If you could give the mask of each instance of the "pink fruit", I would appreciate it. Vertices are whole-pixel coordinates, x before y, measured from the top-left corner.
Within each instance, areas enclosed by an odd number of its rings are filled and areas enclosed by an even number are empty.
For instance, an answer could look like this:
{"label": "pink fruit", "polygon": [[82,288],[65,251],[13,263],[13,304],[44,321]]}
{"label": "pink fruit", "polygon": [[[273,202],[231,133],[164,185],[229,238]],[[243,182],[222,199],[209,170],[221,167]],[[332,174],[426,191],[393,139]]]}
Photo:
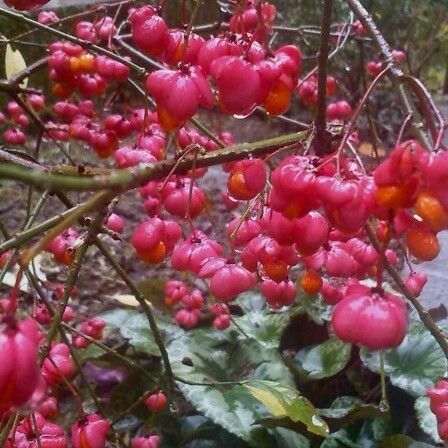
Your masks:
{"label": "pink fruit", "polygon": [[426,274],[419,272],[412,272],[405,280],[405,284],[406,286],[413,295],[417,297],[421,294],[423,288],[427,282],[428,278]]}
{"label": "pink fruit", "polygon": [[178,325],[182,327],[187,329],[191,329],[197,326],[201,315],[200,310],[196,309],[190,310],[184,309],[180,309],[182,310],[177,311],[175,315],[175,320]]}
{"label": "pink fruit", "polygon": [[216,242],[197,231],[194,231],[187,239],[187,240],[179,244],[174,250],[171,257],[171,262],[174,269],[184,271],[191,271],[195,273],[199,272],[203,263],[207,258],[220,256],[222,252],[222,247]]}
{"label": "pink fruit", "polygon": [[166,396],[162,391],[155,393],[148,396],[145,401],[145,404],[149,410],[156,413],[160,412],[165,409],[167,402]]}
{"label": "pink fruit", "polygon": [[[210,73],[215,81],[219,91],[219,103],[223,112],[227,114],[246,115],[252,112],[255,106],[261,101],[262,93],[260,76],[253,66],[242,58],[234,56],[224,56],[213,61],[210,66]],[[237,84],[239,89],[234,89]]]}
{"label": "pink fruit", "polygon": [[279,309],[285,306],[291,305],[295,300],[297,291],[295,286],[293,282],[289,280],[283,281],[279,283],[269,279],[262,281],[260,289],[263,295],[266,299],[269,306],[274,309]]}
{"label": "pink fruit", "polygon": [[248,243],[254,238],[260,234],[261,230],[260,224],[256,220],[252,219],[245,219],[238,217],[232,220],[226,227],[227,234],[235,247],[239,247],[244,246]]}
{"label": "pink fruit", "polygon": [[137,437],[132,439],[131,442],[131,448],[159,448],[160,438],[160,437],[156,435],[151,435],[153,436],[143,437]]}
{"label": "pink fruit", "polygon": [[0,335],[0,358],[5,361],[0,364],[0,413],[4,412],[24,404],[30,399],[38,384],[40,377],[40,372],[37,360],[39,341],[38,329],[36,323],[33,319],[27,319],[19,322],[9,324],[5,322]]}
{"label": "pink fruit", "polygon": [[56,398],[54,397],[48,397],[39,405],[38,410],[41,415],[46,419],[51,419],[56,417],[58,412],[58,402]]}
{"label": "pink fruit", "polygon": [[175,280],[170,280],[166,282],[164,290],[165,296],[169,298],[174,303],[175,303],[182,299],[188,292],[186,284],[184,282]]}
{"label": "pink fruit", "polygon": [[394,60],[397,64],[402,64],[406,59],[406,55],[403,51],[399,50],[392,50],[392,56]]}
{"label": "pink fruit", "polygon": [[3,136],[4,141],[10,144],[15,145],[20,145],[24,144],[26,140],[26,136],[20,129],[16,128],[9,128],[4,131]]}
{"label": "pink fruit", "polygon": [[368,72],[370,76],[375,77],[379,75],[383,68],[383,63],[381,62],[369,61],[366,66],[367,72]]}
{"label": "pink fruit", "polygon": [[195,289],[189,294],[184,295],[181,299],[182,304],[186,309],[191,310],[196,309],[200,309],[204,306],[205,302],[201,292],[197,289]]}
{"label": "pink fruit", "polygon": [[109,16],[104,16],[94,22],[94,27],[100,40],[105,41],[117,33],[117,29],[114,24],[114,19]]}
{"label": "pink fruit", "polygon": [[129,17],[132,27],[132,38],[136,47],[143,52],[149,55],[158,57],[162,55],[168,42],[169,36],[168,28],[164,20],[156,14],[155,10],[151,6],[147,5],[133,11]]}
{"label": "pink fruit", "polygon": [[314,254],[322,245],[328,241],[329,231],[329,225],[327,220],[320,213],[312,211],[305,216],[295,221],[294,230],[295,245],[300,254],[306,256]]}
{"label": "pink fruit", "polygon": [[114,152],[114,157],[119,168],[127,168],[141,164],[153,164],[157,162],[157,160],[151,152],[144,150],[140,148],[134,148],[123,146]]}
{"label": "pink fruit", "polygon": [[[200,106],[211,109],[214,103],[212,93],[204,72],[197,66],[191,66],[177,70],[162,69],[151,73],[146,80],[146,91],[156,99],[159,122],[166,131],[173,130],[182,126],[186,120],[192,117],[197,111]],[[177,100],[182,96],[182,101]]]}
{"label": "pink fruit", "polygon": [[372,291],[369,295],[360,293],[346,296],[334,307],[332,318],[332,325],[336,335],[345,342],[358,343],[374,350],[384,349],[397,347],[402,341],[406,333],[408,324],[406,307],[402,299],[389,293],[378,294]]}
{"label": "pink fruit", "polygon": [[53,11],[40,11],[37,19],[39,23],[46,25],[51,25],[56,23],[60,20],[57,14]]}
{"label": "pink fruit", "polygon": [[97,414],[89,414],[80,417],[77,422],[72,425],[71,430],[71,440],[74,448],[105,448],[106,444],[106,439],[110,426],[110,422]]}
{"label": "pink fruit", "polygon": [[247,200],[252,199],[263,190],[267,179],[266,169],[264,163],[261,159],[250,159],[237,162],[233,167],[229,177],[227,185],[229,193],[233,198],[240,200]]}
{"label": "pink fruit", "polygon": [[8,7],[23,11],[30,11],[36,8],[41,7],[49,2],[49,0],[5,0],[5,2],[4,2]]}
{"label": "pink fruit", "polygon": [[50,351],[42,366],[42,375],[47,385],[52,386],[63,382],[63,378],[70,379],[76,374],[76,370],[70,356],[70,349],[65,343],[58,343],[53,346]]}
{"label": "pink fruit", "polygon": [[210,284],[210,292],[215,298],[221,301],[227,302],[232,300],[242,293],[252,288],[256,282],[254,275],[243,267],[235,264],[228,264],[216,272],[211,279]]}
{"label": "pink fruit", "polygon": [[276,240],[279,244],[286,245],[290,245],[294,243],[295,239],[294,237],[295,221],[292,221],[284,217],[281,213],[268,209],[266,209],[260,222],[263,229],[267,234]]}
{"label": "pink fruit", "polygon": [[128,79],[130,72],[130,68],[126,65],[120,62],[106,57],[107,56],[98,55],[95,59],[95,67],[98,74],[102,76],[105,80],[110,81],[124,82]]}
{"label": "pink fruit", "polygon": [[36,413],[34,415],[34,420],[30,417],[23,420],[15,429],[13,436],[13,444],[9,439],[6,443],[5,448],[67,448],[68,442],[63,428],[51,422],[47,422],[43,415]]}
{"label": "pink fruit", "polygon": [[39,110],[43,108],[45,104],[45,98],[43,94],[31,94],[27,96],[27,99],[30,104],[33,108],[35,111]]}
{"label": "pink fruit", "polygon": [[205,205],[205,196],[202,190],[193,183],[191,186],[192,181],[186,178],[184,179],[179,179],[174,182],[168,182],[162,192],[162,197],[165,208],[171,214],[180,218],[195,218],[201,213]]}
{"label": "pink fruit", "polygon": [[124,221],[122,217],[114,213],[111,213],[105,224],[109,229],[115,232],[120,234],[123,232],[124,228]]}
{"label": "pink fruit", "polygon": [[190,33],[188,37],[188,41],[185,45],[185,30],[173,29],[169,31],[169,35],[163,56],[163,60],[170,65],[176,65],[180,63],[196,65],[198,61],[198,55],[205,41],[202,37],[194,33]]}
{"label": "pink fruit", "polygon": [[215,60],[223,56],[239,55],[241,51],[237,43],[223,37],[216,37],[208,40],[203,44],[198,54],[198,64],[204,69],[206,73],[210,73],[210,66],[214,60]]}
{"label": "pink fruit", "polygon": [[170,251],[181,236],[181,229],[179,225],[172,221],[163,221],[158,218],[152,218],[139,225],[135,230],[132,236],[131,242],[135,249],[139,258],[148,263],[160,263],[165,257],[167,252]]}
{"label": "pink fruit", "polygon": [[229,327],[231,323],[230,315],[228,314],[221,314],[217,316],[216,316],[212,324],[215,329],[219,330],[223,330]]}
{"label": "pink fruit", "polygon": [[97,41],[97,34],[95,29],[93,25],[93,23],[86,21],[81,21],[76,24],[75,29],[75,35],[79,38],[93,43]]}
{"label": "pink fruit", "polygon": [[328,119],[332,120],[336,119],[337,120],[344,120],[348,118],[352,114],[353,110],[347,101],[338,101],[333,103],[332,103],[327,106],[326,114]]}

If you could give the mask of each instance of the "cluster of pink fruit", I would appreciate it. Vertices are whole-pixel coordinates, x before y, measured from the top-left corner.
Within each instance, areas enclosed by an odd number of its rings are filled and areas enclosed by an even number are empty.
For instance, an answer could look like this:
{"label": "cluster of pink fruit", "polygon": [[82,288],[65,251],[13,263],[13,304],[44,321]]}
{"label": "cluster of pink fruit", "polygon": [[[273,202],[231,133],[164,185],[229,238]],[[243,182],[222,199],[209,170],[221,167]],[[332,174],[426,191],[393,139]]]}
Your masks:
{"label": "cluster of pink fruit", "polygon": [[[25,129],[29,124],[29,119],[23,108],[15,101],[9,101],[6,106],[5,113],[0,112],[0,125],[4,124],[7,126],[2,135],[4,142],[14,145],[23,145],[26,141]],[[43,95],[39,94],[32,94],[27,96],[27,103],[36,111],[42,110],[45,100]]]}
{"label": "cluster of pink fruit", "polygon": [[427,395],[430,401],[430,409],[435,415],[437,419],[437,427],[440,438],[445,442],[443,443],[448,443],[448,380],[440,380],[434,387],[427,390]]}
{"label": "cluster of pink fruit", "polygon": [[[184,282],[175,280],[166,281],[165,288],[165,303],[171,307],[180,306],[175,315],[175,320],[179,326],[188,329],[193,328],[197,326],[202,316],[201,309],[204,309],[205,301],[200,289],[195,289],[189,292],[187,286]],[[216,303],[209,306],[208,310],[214,317],[212,325],[217,329],[222,330],[230,326],[230,314],[227,305],[220,303]]]}
{"label": "cluster of pink fruit", "polygon": [[[70,355],[70,348],[64,343],[54,343],[40,367],[37,361],[38,350],[44,338],[33,319],[26,319],[18,322],[11,318],[2,320],[2,332],[0,336],[0,358],[10,361],[2,364],[0,371],[0,412],[3,418],[7,419],[13,410],[25,404],[33,408],[33,416],[24,418],[12,431],[6,442],[6,448],[20,447],[65,448],[70,445],[63,427],[49,421],[58,415],[58,399],[47,394],[57,386],[71,380],[77,371]],[[82,413],[71,429],[71,446],[75,448],[104,447],[111,422],[97,414],[86,414]],[[151,412],[160,412],[166,407],[166,399],[162,391],[148,395],[144,403]],[[96,338],[100,336],[104,323],[98,317],[84,323],[80,328],[84,333]],[[154,435],[146,437],[137,437],[132,442],[133,448],[159,448],[159,437]],[[75,338],[74,344],[85,348],[84,340]]]}

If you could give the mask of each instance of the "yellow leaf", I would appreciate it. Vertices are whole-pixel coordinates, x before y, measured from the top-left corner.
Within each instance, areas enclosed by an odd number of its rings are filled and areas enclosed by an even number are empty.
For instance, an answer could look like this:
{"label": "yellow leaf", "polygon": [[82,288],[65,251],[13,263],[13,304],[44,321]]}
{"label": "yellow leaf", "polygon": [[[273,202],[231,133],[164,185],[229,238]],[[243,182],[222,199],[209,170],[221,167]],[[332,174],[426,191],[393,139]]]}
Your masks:
{"label": "yellow leaf", "polygon": [[126,306],[133,307],[137,307],[139,306],[139,302],[135,299],[134,295],[124,294],[116,294],[110,297],[110,298]]}
{"label": "yellow leaf", "polygon": [[273,416],[277,417],[284,416],[288,414],[288,412],[281,400],[274,395],[270,392],[266,390],[246,385],[243,386],[248,389],[252,396],[258,400],[270,411]]}
{"label": "yellow leaf", "polygon": [[[26,68],[26,63],[20,51],[12,48],[10,44],[7,44],[6,48],[5,57],[5,70],[6,78],[9,79]],[[20,86],[24,88],[26,87],[28,82],[28,77],[21,82]]]}
{"label": "yellow leaf", "polygon": [[[365,156],[372,157],[376,156],[373,144],[369,142],[363,142],[359,145],[358,150],[358,152],[363,155]],[[379,157],[383,157],[386,153],[384,147],[380,146],[378,147],[377,148],[377,152]]]}

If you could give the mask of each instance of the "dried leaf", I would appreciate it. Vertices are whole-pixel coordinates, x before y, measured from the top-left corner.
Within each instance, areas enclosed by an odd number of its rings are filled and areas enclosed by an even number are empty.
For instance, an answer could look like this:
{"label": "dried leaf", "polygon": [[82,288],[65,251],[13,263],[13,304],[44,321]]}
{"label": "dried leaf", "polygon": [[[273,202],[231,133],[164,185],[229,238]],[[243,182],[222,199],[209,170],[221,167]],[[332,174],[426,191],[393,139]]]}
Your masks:
{"label": "dried leaf", "polygon": [[[5,57],[5,70],[6,78],[9,79],[26,68],[26,63],[20,51],[12,48],[10,44],[7,44],[6,48]],[[28,80],[29,79],[25,78],[20,85],[20,86],[24,88],[27,86]]]}
{"label": "dried leaf", "polygon": [[[361,155],[371,157],[376,157],[373,144],[369,142],[363,142],[358,146],[358,151]],[[380,146],[381,147],[377,147],[377,152],[379,157],[384,157],[386,153],[386,152],[384,148]]]}
{"label": "dried leaf", "polygon": [[127,294],[123,294],[119,293],[109,297],[111,299],[117,301],[122,304],[126,306],[133,307],[138,307],[140,303],[136,300],[134,295]]}

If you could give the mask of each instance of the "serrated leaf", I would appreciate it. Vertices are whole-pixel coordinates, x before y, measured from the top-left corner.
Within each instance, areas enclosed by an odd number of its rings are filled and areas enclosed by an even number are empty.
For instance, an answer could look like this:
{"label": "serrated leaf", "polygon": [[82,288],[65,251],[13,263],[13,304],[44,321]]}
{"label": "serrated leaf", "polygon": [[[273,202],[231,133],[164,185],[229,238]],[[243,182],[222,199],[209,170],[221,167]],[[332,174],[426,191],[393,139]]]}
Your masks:
{"label": "serrated leaf", "polygon": [[294,364],[302,370],[310,379],[320,379],[333,376],[342,370],[350,359],[352,346],[343,342],[336,338],[331,338],[321,344],[311,347],[307,347],[297,352],[294,358]]}
{"label": "serrated leaf", "polygon": [[[208,328],[199,328],[185,333],[173,340],[167,347],[174,374],[178,377],[190,381],[202,383],[210,383],[249,380],[268,380],[277,382],[288,387],[294,385],[292,375],[284,364],[277,350],[271,350],[252,339],[241,339],[239,334],[233,331],[225,332],[218,332]],[[260,429],[267,430],[253,423],[271,415],[250,393],[244,386],[239,384],[223,386],[217,385],[188,385],[179,381],[178,385],[188,401],[201,413],[225,429],[255,446],[260,446]]]}
{"label": "serrated leaf", "polygon": [[414,408],[416,412],[416,415],[419,426],[422,430],[425,433],[432,438],[433,441],[437,443],[443,443],[439,436],[437,428],[437,420],[435,414],[434,415],[430,409],[429,397],[423,396],[417,399],[414,404]]}
{"label": "serrated leaf", "polygon": [[[160,356],[160,352],[155,341],[147,319],[145,315],[135,310],[119,309],[104,313],[100,317],[105,320],[108,325],[116,328],[129,342],[135,349],[154,356]],[[162,319],[157,320],[159,328],[162,332],[166,343],[177,334],[183,332],[180,328]]]}
{"label": "serrated leaf", "polygon": [[300,303],[303,309],[314,322],[319,325],[323,325],[325,321],[329,321],[331,318],[331,306],[325,303],[323,299],[320,295],[314,296],[306,295],[300,296]]}
{"label": "serrated leaf", "polygon": [[[427,389],[432,386],[436,381],[445,376],[447,366],[446,359],[440,347],[437,342],[420,321],[414,321],[410,327],[408,333],[402,343],[398,348],[385,351],[384,360],[385,372],[389,377],[392,384],[405,390],[416,397],[424,395]],[[363,362],[369,369],[375,372],[379,372],[379,352],[361,348],[360,355]]]}
{"label": "serrated leaf", "polygon": [[237,299],[232,302],[232,304],[240,306],[242,310],[246,313],[261,311],[266,309],[266,300],[260,293],[251,291],[240,294]]}
{"label": "serrated leaf", "polygon": [[244,316],[234,318],[236,323],[238,324],[247,335],[255,339],[268,348],[278,348],[281,335],[291,319],[291,311],[289,310],[282,312],[271,312],[265,307],[263,310],[247,312]]}
{"label": "serrated leaf", "polygon": [[[6,79],[9,79],[18,73],[24,70],[27,66],[25,61],[20,51],[18,50],[14,50],[10,44],[8,43],[6,47],[5,56],[5,71]],[[24,89],[27,85],[29,79],[25,78],[20,85]]]}

